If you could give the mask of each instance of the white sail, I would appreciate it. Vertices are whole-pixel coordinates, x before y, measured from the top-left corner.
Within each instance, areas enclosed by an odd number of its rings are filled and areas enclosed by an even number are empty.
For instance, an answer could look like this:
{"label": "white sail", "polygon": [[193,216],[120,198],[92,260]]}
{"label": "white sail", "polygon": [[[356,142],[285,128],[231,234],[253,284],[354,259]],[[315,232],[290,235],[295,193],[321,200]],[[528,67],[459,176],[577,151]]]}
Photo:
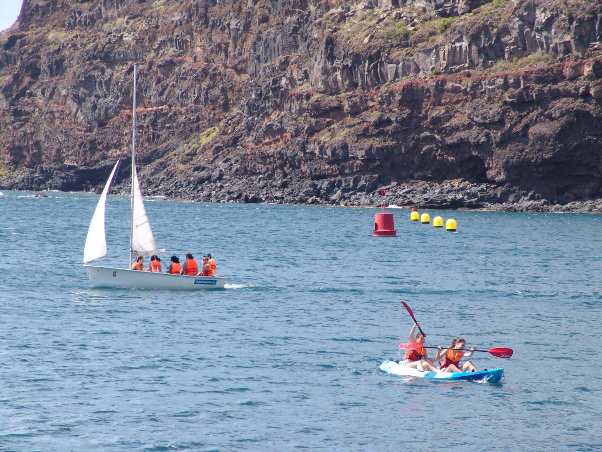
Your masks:
{"label": "white sail", "polygon": [[83,262],[87,263],[105,256],[107,253],[107,249],[105,233],[105,211],[106,199],[116,171],[120,162],[117,161],[105,185],[93,215],[89,227],[85,244]]}
{"label": "white sail", "polygon": [[155,241],[145,209],[136,171],[135,166],[132,173],[133,177],[132,182],[133,186],[132,221],[132,252],[138,255],[151,255],[157,253]]}

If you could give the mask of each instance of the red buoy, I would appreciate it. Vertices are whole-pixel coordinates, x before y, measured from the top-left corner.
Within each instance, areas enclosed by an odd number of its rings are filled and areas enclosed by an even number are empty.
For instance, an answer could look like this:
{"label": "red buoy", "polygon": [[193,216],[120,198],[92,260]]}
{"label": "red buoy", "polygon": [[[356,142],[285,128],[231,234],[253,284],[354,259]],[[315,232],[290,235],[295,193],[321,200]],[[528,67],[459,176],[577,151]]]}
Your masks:
{"label": "red buoy", "polygon": [[383,211],[376,214],[374,227],[373,236],[396,236],[396,232],[394,224],[394,217],[392,213],[387,212]]}

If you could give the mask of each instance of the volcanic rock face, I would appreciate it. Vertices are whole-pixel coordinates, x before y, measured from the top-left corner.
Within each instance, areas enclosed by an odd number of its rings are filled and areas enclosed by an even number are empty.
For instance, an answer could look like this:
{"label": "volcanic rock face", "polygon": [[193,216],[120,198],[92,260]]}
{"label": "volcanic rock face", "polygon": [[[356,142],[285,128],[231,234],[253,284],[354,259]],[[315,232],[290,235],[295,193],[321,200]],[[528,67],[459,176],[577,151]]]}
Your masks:
{"label": "volcanic rock face", "polygon": [[544,209],[554,203],[599,210],[602,185],[602,5],[588,0],[365,0],[361,1],[273,0],[25,0],[17,25],[0,35],[0,187],[75,190],[99,187],[114,161],[129,154],[133,63],[139,64],[138,148],[143,184],[148,193],[206,200],[373,204],[377,188],[388,185],[390,202],[446,207],[495,206]]}

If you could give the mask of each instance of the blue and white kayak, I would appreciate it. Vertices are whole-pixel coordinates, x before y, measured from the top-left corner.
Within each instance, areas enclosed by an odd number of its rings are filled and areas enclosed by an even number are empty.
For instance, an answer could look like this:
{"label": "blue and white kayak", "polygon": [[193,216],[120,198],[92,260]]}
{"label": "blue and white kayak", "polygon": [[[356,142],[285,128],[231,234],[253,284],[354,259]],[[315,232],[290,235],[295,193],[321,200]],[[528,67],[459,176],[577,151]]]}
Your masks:
{"label": "blue and white kayak", "polygon": [[499,368],[469,372],[463,372],[423,371],[405,366],[403,362],[399,362],[387,360],[380,365],[381,370],[389,374],[403,376],[408,376],[440,381],[469,381],[493,383],[498,383],[502,379],[503,373],[503,368]]}

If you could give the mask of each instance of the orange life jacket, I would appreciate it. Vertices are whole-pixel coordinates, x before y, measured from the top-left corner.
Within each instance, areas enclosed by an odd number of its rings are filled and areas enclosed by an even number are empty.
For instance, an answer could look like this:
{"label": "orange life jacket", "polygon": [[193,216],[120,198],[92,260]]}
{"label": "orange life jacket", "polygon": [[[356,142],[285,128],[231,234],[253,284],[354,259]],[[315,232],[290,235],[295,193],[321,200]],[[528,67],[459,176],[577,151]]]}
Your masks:
{"label": "orange life jacket", "polygon": [[186,259],[185,266],[185,274],[189,276],[196,276],[198,273],[198,265],[196,260],[194,259]]}
{"label": "orange life jacket", "polygon": [[169,273],[172,274],[180,274],[181,268],[181,267],[180,263],[176,263],[172,262],[170,265],[169,269]]}
{"label": "orange life jacket", "polygon": [[209,260],[207,272],[207,276],[213,276],[216,274],[217,266],[216,262],[213,258]]}
{"label": "orange life jacket", "polygon": [[138,261],[134,261],[131,266],[132,270],[138,271],[142,271],[144,270],[143,265],[142,263]]}
{"label": "orange life jacket", "polygon": [[408,348],[405,353],[404,359],[411,361],[418,361],[422,359],[427,357],[427,351],[423,345],[416,342],[411,342],[413,343],[408,344]]}
{"label": "orange life jacket", "polygon": [[149,265],[149,271],[152,272],[161,272],[161,266],[160,262],[155,260],[156,261],[151,261]]}
{"label": "orange life jacket", "polygon": [[464,353],[463,351],[449,348],[446,352],[441,368],[445,368],[452,364],[458,367],[461,359]]}

